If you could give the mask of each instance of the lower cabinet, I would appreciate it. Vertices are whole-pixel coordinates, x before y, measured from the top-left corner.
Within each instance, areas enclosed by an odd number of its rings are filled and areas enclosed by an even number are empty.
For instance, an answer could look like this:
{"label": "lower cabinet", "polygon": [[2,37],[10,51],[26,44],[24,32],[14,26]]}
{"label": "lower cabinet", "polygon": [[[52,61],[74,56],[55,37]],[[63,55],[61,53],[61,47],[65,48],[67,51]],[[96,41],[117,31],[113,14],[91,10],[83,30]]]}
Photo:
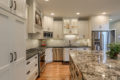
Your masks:
{"label": "lower cabinet", "polygon": [[45,51],[45,56],[46,54],[45,59],[46,63],[54,62],[53,61],[53,54],[52,49],[54,48],[47,48]]}
{"label": "lower cabinet", "polygon": [[70,58],[70,68],[69,66],[71,75],[71,80],[83,80],[82,74],[78,68],[77,65],[75,65],[71,57]]}
{"label": "lower cabinet", "polygon": [[26,80],[36,80],[36,79],[38,76],[38,55],[35,55],[35,56],[26,61]]}
{"label": "lower cabinet", "polygon": [[70,52],[69,48],[64,48],[63,59],[64,62],[69,62],[69,52],[70,54],[69,50]]}

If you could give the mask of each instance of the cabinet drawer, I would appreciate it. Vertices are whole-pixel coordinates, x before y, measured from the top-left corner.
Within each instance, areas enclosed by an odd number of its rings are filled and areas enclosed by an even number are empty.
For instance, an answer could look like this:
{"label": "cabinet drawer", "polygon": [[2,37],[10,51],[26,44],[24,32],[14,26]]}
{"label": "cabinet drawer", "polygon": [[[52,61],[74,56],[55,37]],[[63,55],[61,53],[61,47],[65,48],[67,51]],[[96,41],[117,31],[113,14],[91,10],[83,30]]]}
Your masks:
{"label": "cabinet drawer", "polygon": [[37,55],[31,58],[32,59],[27,60],[26,65],[26,76],[28,77],[30,74],[31,73],[36,69],[38,69],[38,56]]}
{"label": "cabinet drawer", "polygon": [[27,80],[35,80],[37,78],[38,74],[38,68],[37,68],[33,70],[33,73],[32,71],[28,77],[27,75]]}

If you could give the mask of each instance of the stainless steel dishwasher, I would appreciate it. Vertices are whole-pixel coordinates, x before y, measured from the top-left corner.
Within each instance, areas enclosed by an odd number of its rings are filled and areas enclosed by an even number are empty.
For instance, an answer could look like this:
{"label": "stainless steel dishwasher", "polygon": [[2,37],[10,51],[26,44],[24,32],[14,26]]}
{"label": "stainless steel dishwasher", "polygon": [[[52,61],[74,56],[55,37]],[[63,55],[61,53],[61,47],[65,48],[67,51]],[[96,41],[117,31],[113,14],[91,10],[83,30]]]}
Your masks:
{"label": "stainless steel dishwasher", "polygon": [[53,61],[55,61],[62,62],[63,60],[63,48],[53,48]]}

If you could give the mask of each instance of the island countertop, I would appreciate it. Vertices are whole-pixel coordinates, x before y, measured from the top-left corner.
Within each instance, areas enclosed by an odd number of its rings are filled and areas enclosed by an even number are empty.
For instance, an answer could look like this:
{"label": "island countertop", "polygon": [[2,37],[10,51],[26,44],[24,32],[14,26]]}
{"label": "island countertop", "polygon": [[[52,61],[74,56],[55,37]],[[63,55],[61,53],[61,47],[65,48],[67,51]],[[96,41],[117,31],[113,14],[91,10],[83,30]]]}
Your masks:
{"label": "island countertop", "polygon": [[107,59],[105,63],[103,63],[103,55],[102,57],[103,52],[86,51],[85,51],[74,51],[70,53],[70,56],[76,66],[82,74],[83,75],[83,79],[86,80],[120,80],[120,62],[119,58],[118,60]]}

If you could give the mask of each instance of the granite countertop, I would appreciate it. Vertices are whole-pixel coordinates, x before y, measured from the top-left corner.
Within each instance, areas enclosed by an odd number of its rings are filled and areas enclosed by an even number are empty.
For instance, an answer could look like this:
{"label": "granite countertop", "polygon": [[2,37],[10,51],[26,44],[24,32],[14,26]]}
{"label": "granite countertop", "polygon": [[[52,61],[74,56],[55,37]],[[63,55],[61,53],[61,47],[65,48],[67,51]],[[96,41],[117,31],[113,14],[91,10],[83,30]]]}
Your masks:
{"label": "granite countertop", "polygon": [[47,46],[47,48],[92,48],[89,46]]}
{"label": "granite countertop", "polygon": [[107,59],[105,63],[103,63],[103,52],[86,51],[72,51],[70,54],[71,58],[72,58],[74,63],[76,66],[77,68],[78,66],[79,71],[81,71],[83,75],[84,80],[120,80],[120,59],[117,60]]}
{"label": "granite countertop", "polygon": [[30,59],[31,58],[39,53],[37,49],[35,48],[36,49],[32,49],[26,50],[26,60]]}

